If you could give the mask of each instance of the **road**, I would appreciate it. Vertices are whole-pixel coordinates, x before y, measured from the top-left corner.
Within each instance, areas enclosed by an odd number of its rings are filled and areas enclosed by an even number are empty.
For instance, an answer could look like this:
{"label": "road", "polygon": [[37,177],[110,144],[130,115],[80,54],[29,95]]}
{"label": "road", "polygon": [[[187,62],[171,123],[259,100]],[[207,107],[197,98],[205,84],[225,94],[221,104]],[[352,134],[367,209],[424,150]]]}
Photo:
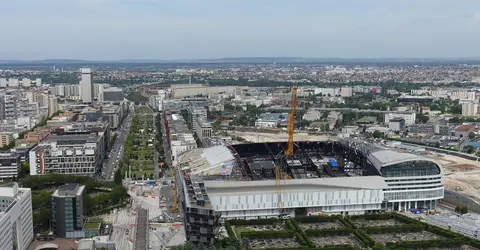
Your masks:
{"label": "road", "polygon": [[102,177],[106,179],[113,179],[115,171],[117,170],[118,165],[120,161],[123,157],[124,150],[123,145],[124,145],[130,129],[131,123],[134,113],[133,106],[130,105],[129,112],[121,125],[117,130],[117,138],[111,151],[108,156],[107,162],[104,162],[102,174]]}

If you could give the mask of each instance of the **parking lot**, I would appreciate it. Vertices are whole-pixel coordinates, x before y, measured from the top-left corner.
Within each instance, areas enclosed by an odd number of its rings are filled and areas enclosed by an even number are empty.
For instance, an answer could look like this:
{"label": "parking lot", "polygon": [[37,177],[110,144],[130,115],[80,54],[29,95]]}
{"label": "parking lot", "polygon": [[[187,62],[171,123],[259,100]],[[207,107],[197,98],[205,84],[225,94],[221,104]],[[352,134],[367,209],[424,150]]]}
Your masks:
{"label": "parking lot", "polygon": [[322,236],[320,237],[310,236],[310,238],[314,244],[318,247],[329,245],[348,245],[361,246],[361,242],[352,234],[351,235],[333,236]]}
{"label": "parking lot", "polygon": [[301,245],[293,238],[274,238],[270,239],[254,239],[249,241],[249,245],[251,249],[273,248],[293,248],[298,247]]}

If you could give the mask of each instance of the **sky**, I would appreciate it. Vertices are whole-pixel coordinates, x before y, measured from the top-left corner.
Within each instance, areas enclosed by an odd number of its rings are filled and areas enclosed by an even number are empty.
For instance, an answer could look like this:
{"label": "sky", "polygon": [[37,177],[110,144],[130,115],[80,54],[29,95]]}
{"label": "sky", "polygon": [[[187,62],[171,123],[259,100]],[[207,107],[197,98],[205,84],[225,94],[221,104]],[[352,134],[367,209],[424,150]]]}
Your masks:
{"label": "sky", "polygon": [[237,57],[298,57],[321,58],[374,58],[397,57],[406,58],[473,57],[480,56],[480,0],[0,0],[0,60],[78,59],[99,60],[142,59],[203,59]]}

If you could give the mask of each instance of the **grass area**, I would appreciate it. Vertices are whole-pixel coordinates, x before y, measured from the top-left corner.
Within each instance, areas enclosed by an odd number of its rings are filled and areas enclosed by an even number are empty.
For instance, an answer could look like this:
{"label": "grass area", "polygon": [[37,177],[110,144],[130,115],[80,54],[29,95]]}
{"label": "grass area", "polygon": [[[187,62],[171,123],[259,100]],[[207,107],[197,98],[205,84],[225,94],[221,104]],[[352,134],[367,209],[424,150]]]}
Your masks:
{"label": "grass area", "polygon": [[154,174],[154,170],[140,170],[138,171],[132,171],[132,175],[134,175],[138,178],[136,179],[141,179],[141,177],[145,175],[150,176],[152,174]]}
{"label": "grass area", "polygon": [[241,234],[247,232],[254,232],[255,230],[244,227],[242,227],[232,226],[233,229],[235,233],[238,238],[241,238]]}
{"label": "grass area", "polygon": [[89,222],[84,225],[84,229],[99,229],[101,225],[101,223],[93,223]]}
{"label": "grass area", "polygon": [[97,217],[92,217],[94,218],[89,218],[88,221],[88,223],[101,223],[105,221],[101,218]]}

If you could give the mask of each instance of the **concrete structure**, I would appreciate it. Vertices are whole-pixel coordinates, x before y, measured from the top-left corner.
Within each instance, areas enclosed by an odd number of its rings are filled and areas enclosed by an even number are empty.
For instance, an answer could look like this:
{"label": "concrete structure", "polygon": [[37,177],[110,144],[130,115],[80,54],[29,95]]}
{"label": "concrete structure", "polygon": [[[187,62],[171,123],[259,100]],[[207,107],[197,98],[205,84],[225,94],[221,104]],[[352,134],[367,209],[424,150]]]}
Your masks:
{"label": "concrete structure", "polygon": [[[183,153],[177,160],[177,183],[180,183],[180,198],[185,217],[185,226],[187,240],[195,244],[199,243],[208,244],[212,243],[215,236],[215,228],[221,220],[232,219],[251,219],[324,214],[361,214],[365,212],[403,210],[414,208],[435,209],[438,201],[443,198],[443,174],[441,166],[430,159],[412,154],[401,153],[378,147],[372,144],[347,138],[341,141],[308,142],[296,142],[295,154],[289,159],[272,159],[272,155],[280,154],[286,147],[286,142],[270,143],[244,144],[197,149]],[[275,166],[288,177],[280,182],[281,192],[277,192],[277,183],[275,179]]]}
{"label": "concrete structure", "polygon": [[10,153],[0,153],[0,179],[11,179],[14,177],[19,177],[19,174],[21,170],[21,166],[22,160],[21,155],[16,153],[12,153],[8,152]]}
{"label": "concrete structure", "polygon": [[451,214],[445,214],[441,214],[427,217],[427,222],[434,225],[450,230],[457,232],[475,239],[480,239],[480,216],[477,214],[472,214],[468,213],[463,215]]}
{"label": "concrete structure", "polygon": [[7,146],[11,143],[14,142],[14,137],[13,133],[9,132],[0,132],[0,148]]}
{"label": "concrete structure", "polygon": [[195,132],[198,138],[200,138],[200,139],[212,137],[212,133],[213,133],[212,129],[212,125],[211,122],[209,122],[203,117],[200,116],[196,118],[195,123]]}
{"label": "concrete structure", "polygon": [[195,132],[196,126],[195,127],[196,119],[200,117],[201,117],[205,119],[207,118],[207,109],[204,107],[193,105],[191,105],[187,107],[187,121],[186,121],[189,127],[191,127],[193,132]]}
{"label": "concrete structure", "polygon": [[167,114],[167,112],[164,112],[164,125],[166,129],[167,140],[170,148],[172,164],[176,164],[178,156],[184,152],[197,148],[197,145],[194,138],[192,133],[187,126],[185,121],[181,115],[177,114]]}
{"label": "concrete structure", "polygon": [[58,105],[57,98],[55,96],[51,95],[48,99],[48,116],[53,116],[54,113],[58,111]]}
{"label": "concrete structure", "polygon": [[100,96],[99,100],[101,101],[105,101],[120,102],[124,100],[124,97],[123,90],[119,88],[114,87],[110,87],[110,88],[103,89],[103,93]]}
{"label": "concrete structure", "polygon": [[105,147],[104,136],[101,136],[97,133],[84,133],[85,134],[71,135],[63,135],[53,134],[49,136],[30,151],[29,155],[30,169],[30,175],[41,175],[51,173],[81,175],[93,175],[100,170],[105,154]]}
{"label": "concrete structure", "polygon": [[415,124],[416,117],[416,113],[414,112],[407,112],[403,113],[389,113],[385,114],[385,122],[388,126],[389,121],[395,118],[399,117],[404,119],[405,121],[405,125],[408,126]]}
{"label": "concrete structure", "polygon": [[84,203],[83,199],[85,187],[78,184],[79,183],[61,185],[52,195],[52,200],[51,204],[52,208],[52,222],[54,231],[57,237],[68,238],[76,238],[75,231],[82,231],[84,220]]}
{"label": "concrete structure", "polygon": [[33,230],[32,207],[31,189],[25,188],[19,188],[18,183],[10,183],[0,187],[0,249],[11,249],[26,250],[34,237]]}
{"label": "concrete structure", "polygon": [[392,119],[390,119],[389,124],[389,129],[393,131],[401,131],[405,130],[405,119],[400,117],[396,117]]}
{"label": "concrete structure", "polygon": [[477,101],[473,100],[469,102],[467,102],[462,104],[462,115],[465,116],[477,116],[479,110],[479,106]]}
{"label": "concrete structure", "polygon": [[93,80],[92,75],[91,69],[87,68],[82,68],[81,70],[80,68],[81,74],[81,82],[80,84],[82,101],[85,103],[89,103],[93,102],[94,98]]}

